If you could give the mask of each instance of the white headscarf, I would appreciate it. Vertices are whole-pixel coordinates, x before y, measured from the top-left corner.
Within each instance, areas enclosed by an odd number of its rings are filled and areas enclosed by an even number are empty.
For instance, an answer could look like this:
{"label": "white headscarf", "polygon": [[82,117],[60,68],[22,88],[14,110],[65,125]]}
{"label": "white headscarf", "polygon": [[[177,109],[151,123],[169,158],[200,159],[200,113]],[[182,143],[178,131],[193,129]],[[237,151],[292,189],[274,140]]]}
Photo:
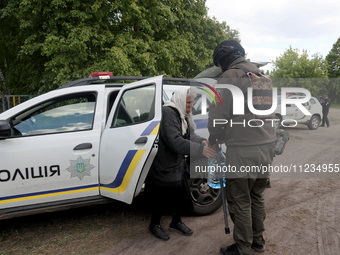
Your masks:
{"label": "white headscarf", "polygon": [[188,127],[188,123],[186,122],[185,118],[187,118],[190,126],[194,129],[196,129],[196,126],[192,118],[192,113],[187,113],[186,110],[186,101],[187,97],[190,97],[195,98],[195,93],[191,90],[187,88],[180,88],[180,89],[174,92],[170,100],[166,102],[165,102],[164,106],[169,106],[174,108],[177,109],[180,114],[180,116],[182,124],[182,134],[183,136],[186,132]]}

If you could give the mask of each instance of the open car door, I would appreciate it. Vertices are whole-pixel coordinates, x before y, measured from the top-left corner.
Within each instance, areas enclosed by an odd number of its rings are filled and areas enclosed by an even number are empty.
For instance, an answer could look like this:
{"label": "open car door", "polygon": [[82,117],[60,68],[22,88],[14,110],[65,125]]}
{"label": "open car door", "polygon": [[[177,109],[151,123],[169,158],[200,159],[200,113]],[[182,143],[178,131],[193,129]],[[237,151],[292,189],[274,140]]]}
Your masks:
{"label": "open car door", "polygon": [[157,151],[157,146],[155,142],[158,136],[159,125],[161,118],[162,96],[162,76],[152,78],[143,80],[129,84],[123,86],[116,99],[101,138],[100,151],[100,193],[104,196],[127,203],[131,203],[134,197],[138,194],[141,189]]}

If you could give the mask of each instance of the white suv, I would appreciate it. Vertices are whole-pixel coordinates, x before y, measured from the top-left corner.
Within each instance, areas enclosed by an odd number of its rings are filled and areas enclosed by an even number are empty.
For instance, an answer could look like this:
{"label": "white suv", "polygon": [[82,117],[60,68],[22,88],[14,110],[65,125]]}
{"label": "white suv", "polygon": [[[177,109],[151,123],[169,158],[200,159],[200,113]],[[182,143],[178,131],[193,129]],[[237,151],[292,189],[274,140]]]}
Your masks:
{"label": "white suv", "polygon": [[[162,85],[190,85],[190,80],[165,78],[159,76],[151,78],[139,77],[115,77],[110,73],[95,73],[88,77],[71,82],[58,89],[36,97],[14,107],[0,114],[0,220],[17,216],[56,210],[116,200],[130,203],[140,193],[158,147],[158,130],[162,112],[162,102],[167,99]],[[220,207],[222,202],[219,190],[210,189],[204,178],[191,179],[189,184],[195,213],[201,215],[211,213]]]}
{"label": "white suv", "polygon": [[[280,121],[284,120],[284,125],[294,124],[298,123],[299,124],[303,124],[307,125],[309,129],[314,130],[318,128],[323,116],[322,111],[322,107],[319,101],[315,97],[311,97],[309,101],[302,105],[312,114],[310,115],[305,115],[296,105],[292,104],[286,106],[286,115],[284,116],[281,115],[281,98],[279,95],[278,100],[278,104],[277,108],[275,112],[276,116],[280,119]],[[292,95],[288,97],[291,99],[297,99],[304,98],[304,96],[296,95]]]}

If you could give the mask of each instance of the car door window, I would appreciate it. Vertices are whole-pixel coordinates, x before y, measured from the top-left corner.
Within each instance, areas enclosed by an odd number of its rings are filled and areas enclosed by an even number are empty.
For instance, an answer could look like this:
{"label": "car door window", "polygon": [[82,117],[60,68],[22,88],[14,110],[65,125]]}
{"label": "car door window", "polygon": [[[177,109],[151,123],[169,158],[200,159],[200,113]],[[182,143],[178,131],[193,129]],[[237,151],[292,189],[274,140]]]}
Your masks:
{"label": "car door window", "polygon": [[115,91],[114,91],[110,93],[108,100],[107,114],[106,119],[107,120],[111,111],[116,98],[119,92],[119,90]]}
{"label": "car door window", "polygon": [[117,127],[136,124],[148,121],[154,118],[154,107],[153,107],[155,96],[155,85],[151,85],[149,86],[141,87],[125,91],[121,98],[116,111],[111,127]]}
{"label": "car door window", "polygon": [[197,94],[197,95],[194,100],[192,110],[192,114],[195,115],[202,114],[203,110],[202,107],[202,99],[206,101],[205,105],[204,103],[203,106],[204,104],[206,108],[205,110],[204,108],[205,112],[209,112],[209,108],[212,103],[207,97],[202,97],[202,94]]}
{"label": "car door window", "polygon": [[17,116],[13,120],[13,125],[12,136],[25,136],[46,134],[66,132],[86,130],[92,129],[96,102],[96,97],[95,93],[85,93],[80,94],[76,94],[55,98],[33,107]]}

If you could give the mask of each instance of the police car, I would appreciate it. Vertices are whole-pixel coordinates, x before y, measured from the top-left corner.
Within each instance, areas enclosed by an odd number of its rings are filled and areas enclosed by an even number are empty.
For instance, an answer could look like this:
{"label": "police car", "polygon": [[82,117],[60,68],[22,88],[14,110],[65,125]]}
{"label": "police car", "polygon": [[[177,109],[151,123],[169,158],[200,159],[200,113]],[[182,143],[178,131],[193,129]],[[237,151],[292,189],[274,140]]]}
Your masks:
{"label": "police car", "polygon": [[[137,77],[116,77],[108,72],[94,73],[89,77],[70,82],[58,89],[36,97],[0,114],[0,220],[13,217],[105,202],[115,200],[130,203],[140,193],[149,170],[157,151],[157,141],[162,103],[169,98],[163,90],[163,85],[189,85],[189,80],[181,79],[169,79],[159,76],[151,78]],[[209,214],[221,206],[220,192],[209,188],[204,178],[190,179],[190,189],[196,214]]]}
{"label": "police car", "polygon": [[[290,104],[286,105],[286,115],[281,115],[281,98],[279,95],[278,100],[278,107],[276,108],[275,115],[279,118],[281,123],[285,126],[300,124],[306,125],[311,130],[316,130],[319,126],[323,116],[322,107],[319,101],[315,97],[311,97],[308,102],[302,104],[310,113],[310,115],[306,115],[294,104]],[[305,97],[305,95],[300,95],[290,95],[286,97],[292,99],[300,99]]]}

